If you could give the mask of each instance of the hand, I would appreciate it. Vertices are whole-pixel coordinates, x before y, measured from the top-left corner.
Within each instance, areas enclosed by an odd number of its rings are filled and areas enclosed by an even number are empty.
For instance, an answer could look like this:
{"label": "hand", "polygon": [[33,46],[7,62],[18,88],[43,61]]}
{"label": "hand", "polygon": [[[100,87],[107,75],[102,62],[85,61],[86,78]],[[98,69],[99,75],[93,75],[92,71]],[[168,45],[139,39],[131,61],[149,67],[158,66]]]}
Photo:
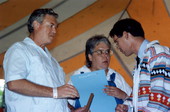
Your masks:
{"label": "hand", "polygon": [[57,88],[58,92],[58,98],[74,98],[79,97],[79,94],[75,87],[71,85],[67,84],[64,85]]}
{"label": "hand", "polygon": [[79,108],[71,112],[83,112],[85,109],[85,107],[80,107],[82,108]]}
{"label": "hand", "polygon": [[127,94],[123,91],[120,89],[116,87],[106,85],[105,87],[106,87],[104,90],[104,91],[107,95],[112,96],[117,98],[122,99],[124,100],[127,96]]}
{"label": "hand", "polygon": [[115,110],[117,111],[115,112],[127,112],[128,110],[128,106],[123,104],[118,104]]}
{"label": "hand", "polygon": [[[82,107],[72,111],[70,112],[85,112],[86,106]],[[90,110],[87,111],[90,112]]]}

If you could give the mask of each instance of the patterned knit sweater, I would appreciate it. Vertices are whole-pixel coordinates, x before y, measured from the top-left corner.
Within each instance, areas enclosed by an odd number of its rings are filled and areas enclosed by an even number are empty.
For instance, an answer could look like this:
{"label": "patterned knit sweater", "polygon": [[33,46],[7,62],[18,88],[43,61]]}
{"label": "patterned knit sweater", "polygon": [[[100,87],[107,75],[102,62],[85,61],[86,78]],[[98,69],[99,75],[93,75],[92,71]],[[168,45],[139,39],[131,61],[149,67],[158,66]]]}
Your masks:
{"label": "patterned knit sweater", "polygon": [[157,41],[153,41],[148,44],[146,50],[145,49],[144,54],[143,58],[140,63],[139,85],[139,87],[138,91],[135,92],[138,93],[138,112],[140,111],[149,112],[169,112],[170,110],[170,49],[167,47],[159,45],[159,42]]}

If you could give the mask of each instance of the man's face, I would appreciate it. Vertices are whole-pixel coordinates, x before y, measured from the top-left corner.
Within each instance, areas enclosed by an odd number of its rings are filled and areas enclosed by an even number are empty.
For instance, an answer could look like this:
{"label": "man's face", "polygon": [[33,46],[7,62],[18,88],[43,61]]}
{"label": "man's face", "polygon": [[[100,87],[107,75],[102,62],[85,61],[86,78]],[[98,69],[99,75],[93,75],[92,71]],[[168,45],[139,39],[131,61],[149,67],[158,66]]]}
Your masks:
{"label": "man's face", "polygon": [[92,56],[91,54],[88,55],[90,60],[91,62],[92,60],[92,66],[91,68],[93,71],[96,70],[104,69],[108,69],[110,61],[110,49],[105,43],[101,42],[96,46],[95,47],[93,50]]}
{"label": "man's face", "polygon": [[40,46],[42,45],[43,46],[50,44],[56,35],[56,29],[58,24],[56,18],[53,16],[47,14],[44,18],[43,22],[42,23],[38,23],[38,27],[36,27],[35,32],[36,34],[37,39],[38,37],[37,41]]}
{"label": "man's face", "polygon": [[131,43],[129,36],[128,38],[128,33],[123,33],[123,36],[121,37],[117,37],[116,35],[112,38],[116,47],[121,51],[119,52],[122,52],[125,56],[129,56],[133,54],[131,46],[132,46]]}

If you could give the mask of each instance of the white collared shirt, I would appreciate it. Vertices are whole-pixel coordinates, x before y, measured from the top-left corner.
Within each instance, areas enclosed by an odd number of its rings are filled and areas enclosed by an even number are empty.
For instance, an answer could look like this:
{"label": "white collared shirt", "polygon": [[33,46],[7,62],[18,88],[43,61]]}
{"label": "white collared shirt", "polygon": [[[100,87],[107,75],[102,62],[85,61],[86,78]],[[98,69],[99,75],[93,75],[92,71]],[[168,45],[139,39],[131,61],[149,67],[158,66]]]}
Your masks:
{"label": "white collared shirt", "polygon": [[[63,70],[55,59],[50,55],[49,51],[45,47],[45,51],[34,43],[31,39],[27,37],[22,42],[18,42],[13,45],[9,49],[5,54],[4,63],[5,81],[6,83],[13,80],[24,79],[25,79],[34,83],[37,84],[49,87],[57,87],[65,84],[65,74]],[[7,89],[9,88],[5,87],[5,100],[8,112],[68,112],[70,111],[67,106],[67,100],[65,99],[57,99],[51,98],[26,96],[9,90]]]}

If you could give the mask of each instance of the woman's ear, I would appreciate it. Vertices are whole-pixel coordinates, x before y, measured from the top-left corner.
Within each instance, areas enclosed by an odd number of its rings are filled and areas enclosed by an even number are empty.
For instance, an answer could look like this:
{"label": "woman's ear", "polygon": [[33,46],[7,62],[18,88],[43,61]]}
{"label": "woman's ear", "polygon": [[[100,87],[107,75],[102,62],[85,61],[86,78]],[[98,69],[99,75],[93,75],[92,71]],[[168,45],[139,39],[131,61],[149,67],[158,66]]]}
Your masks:
{"label": "woman's ear", "polygon": [[92,55],[90,54],[88,54],[88,57],[91,62],[92,60]]}

